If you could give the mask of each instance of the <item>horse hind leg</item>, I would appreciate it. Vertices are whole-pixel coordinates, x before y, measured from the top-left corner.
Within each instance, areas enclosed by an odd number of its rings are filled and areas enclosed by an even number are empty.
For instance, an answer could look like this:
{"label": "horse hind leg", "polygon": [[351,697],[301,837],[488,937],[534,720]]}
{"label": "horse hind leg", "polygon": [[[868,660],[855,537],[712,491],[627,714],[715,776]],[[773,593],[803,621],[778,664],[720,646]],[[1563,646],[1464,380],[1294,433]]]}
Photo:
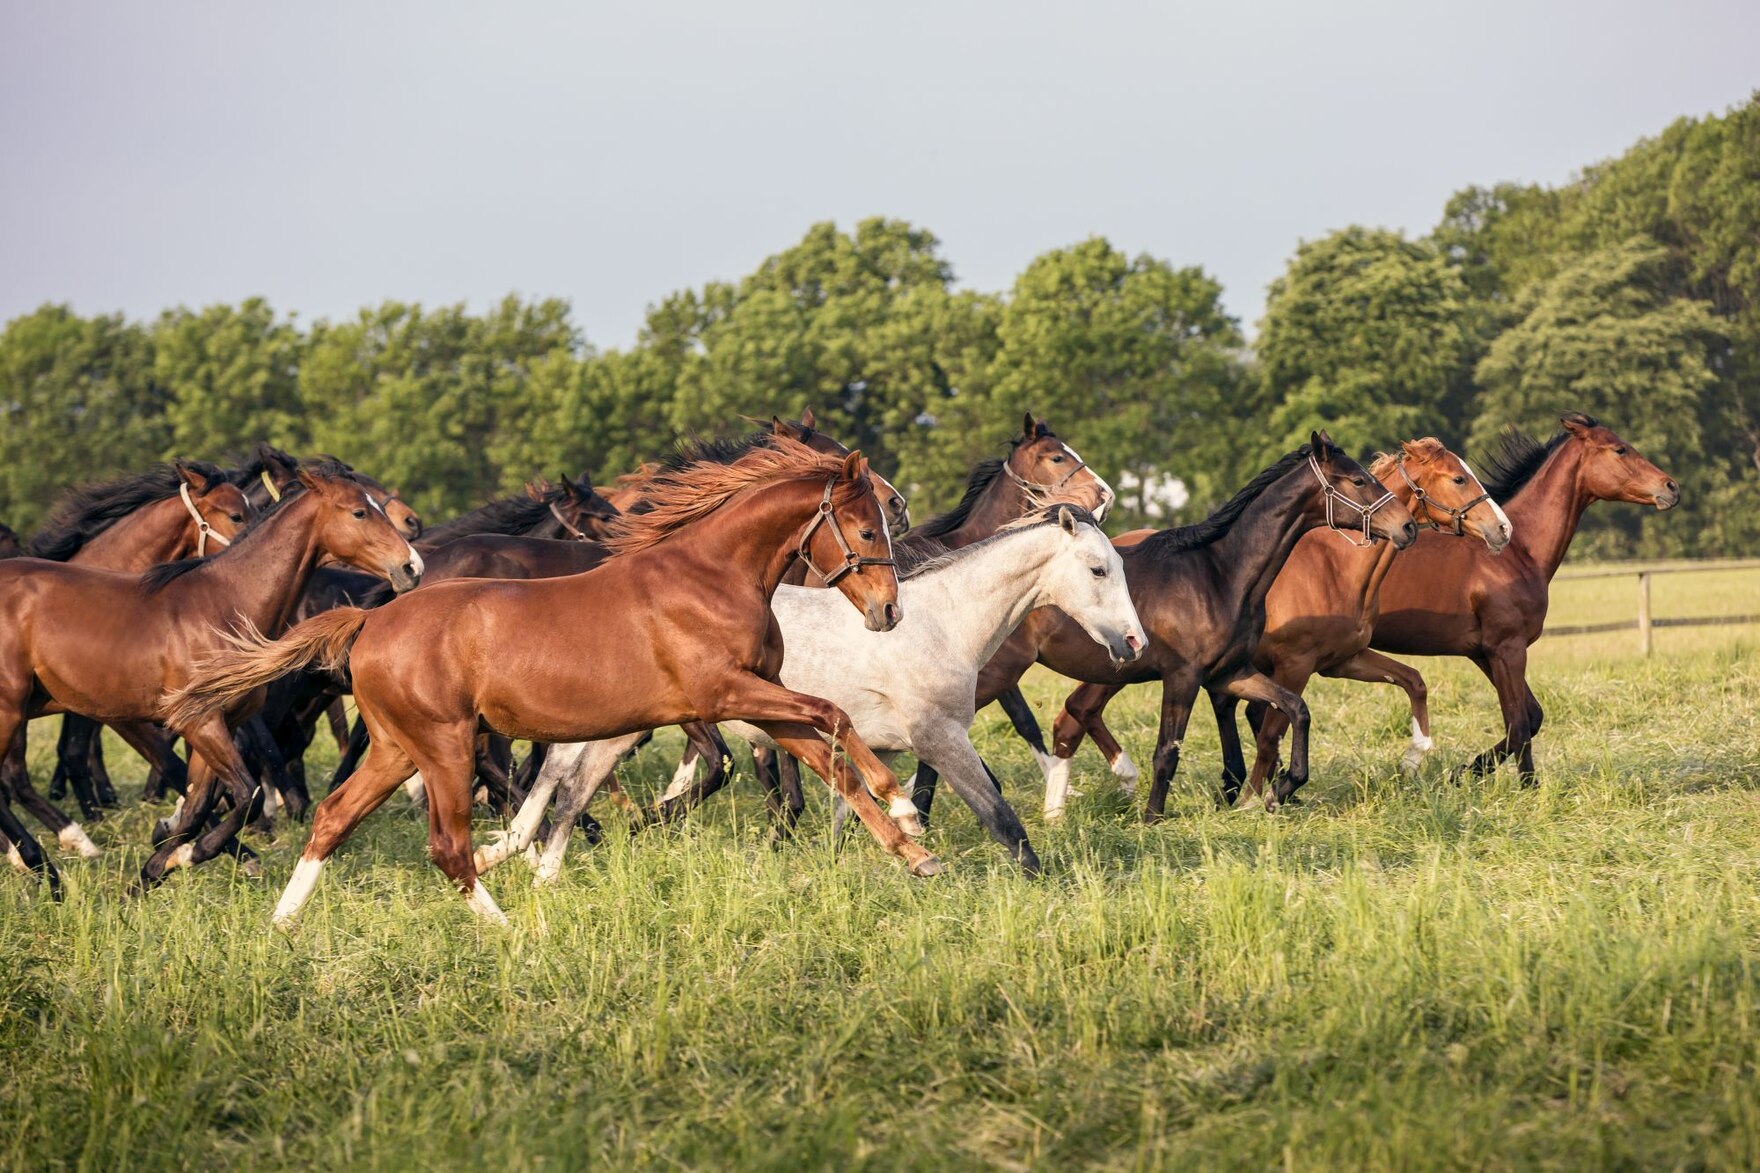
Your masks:
{"label": "horse hind leg", "polygon": [[84,858],[96,858],[102,853],[80,824],[68,818],[61,810],[35,790],[30,781],[23,737],[14,737],[11,748],[0,762],[0,795],[33,816],[55,835],[62,850],[77,853]]}
{"label": "horse hind leg", "polygon": [[405,739],[406,750],[423,775],[428,793],[430,830],[429,853],[431,861],[444,873],[479,919],[505,926],[506,916],[482,884],[474,862],[471,839],[472,785],[476,772],[477,742],[475,718],[449,726],[436,726],[426,731],[423,737]]}
{"label": "horse hind leg", "polygon": [[4,795],[0,795],[0,843],[9,862],[22,873],[36,875],[48,886],[52,899],[59,901],[63,898],[61,878],[57,869],[12,811]]}

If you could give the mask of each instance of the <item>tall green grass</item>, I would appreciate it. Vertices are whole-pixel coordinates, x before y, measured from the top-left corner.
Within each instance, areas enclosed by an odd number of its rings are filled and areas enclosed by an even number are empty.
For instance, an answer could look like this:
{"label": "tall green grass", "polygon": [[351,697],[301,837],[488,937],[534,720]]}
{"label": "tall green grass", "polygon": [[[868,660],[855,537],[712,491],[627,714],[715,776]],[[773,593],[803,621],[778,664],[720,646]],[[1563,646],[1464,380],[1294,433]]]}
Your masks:
{"label": "tall green grass", "polygon": [[[1220,763],[1207,716],[1194,721],[1168,822],[1146,829],[1091,748],[1077,760],[1081,796],[1055,827],[1039,821],[1037,769],[993,711],[975,731],[1047,861],[1047,879],[1023,882],[949,795],[930,840],[953,867],[922,883],[853,834],[837,852],[818,799],[799,843],[772,852],[750,773],[685,827],[629,837],[609,810],[604,845],[576,844],[562,883],[534,893],[518,860],[489,877],[514,927],[479,927],[424,857],[425,822],[397,795],[337,857],[294,935],[270,933],[267,915],[305,834],[284,826],[257,882],[215,862],[136,902],[121,896],[157,812],[133,806],[93,830],[107,855],[91,864],[63,858],[70,896],[57,906],[21,876],[0,876],[0,1167],[568,1167],[594,1164],[925,1167],[1233,1165],[1311,1167],[1760,1166],[1760,680],[1755,629],[1659,632],[1657,657],[1637,660],[1625,635],[1542,642],[1532,674],[1548,716],[1537,746],[1542,784],[1522,790],[1511,773],[1461,786],[1446,771],[1498,736],[1490,686],[1463,663],[1426,661],[1440,751],[1416,781],[1394,769],[1407,735],[1403,699],[1391,689],[1322,681],[1315,686],[1315,779],[1301,808],[1218,813],[1209,797]],[[1156,694],[1134,689],[1108,715],[1140,762],[1153,748]],[[678,739],[666,736],[624,773],[638,793],[664,785]],[[1029,694],[1048,719],[1063,692],[1037,672]],[[52,724],[35,729],[35,767],[46,778]],[[1757,608],[1719,585],[1717,607]],[[138,783],[129,754],[114,746],[110,761]]]}

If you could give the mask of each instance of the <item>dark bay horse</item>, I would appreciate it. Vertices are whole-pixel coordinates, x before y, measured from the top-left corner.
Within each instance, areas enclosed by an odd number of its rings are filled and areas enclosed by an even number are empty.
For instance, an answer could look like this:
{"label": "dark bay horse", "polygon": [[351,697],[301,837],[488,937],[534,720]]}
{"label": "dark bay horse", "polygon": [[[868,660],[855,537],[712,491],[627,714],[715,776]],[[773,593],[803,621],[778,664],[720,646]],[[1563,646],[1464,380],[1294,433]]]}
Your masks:
{"label": "dark bay horse", "polygon": [[[112,725],[149,758],[162,752],[162,744],[136,738],[140,725],[162,718],[165,695],[186,683],[195,660],[221,647],[230,630],[281,630],[318,562],[333,557],[411,586],[420,577],[420,557],[358,484],[339,473],[301,469],[302,494],[285,497],[218,556],[168,563],[139,576],[27,558],[0,563],[0,612],[11,620],[0,629],[0,744],[9,747],[27,719],[49,713],[76,711]],[[241,713],[207,713],[199,721],[167,723],[193,750],[188,799],[166,842],[142,870],[142,885],[155,884],[168,868],[199,863],[231,845],[252,803],[254,784],[233,743],[229,723]],[[214,828],[195,837],[214,806],[216,772],[229,793],[233,809]]]}
{"label": "dark bay horse", "polygon": [[0,523],[0,559],[22,556],[23,551],[22,545],[15,531],[3,523]]}
{"label": "dark bay horse", "polygon": [[425,554],[457,539],[476,534],[492,534],[574,540],[601,540],[608,532],[608,527],[619,511],[596,492],[584,476],[577,481],[565,477],[556,485],[545,482],[530,484],[525,492],[494,500],[462,516],[425,529],[416,545]]}
{"label": "dark bay horse", "polygon": [[276,923],[290,924],[312,892],[325,858],[398,785],[420,770],[429,794],[430,855],[479,916],[504,919],[476,875],[469,830],[474,747],[479,728],[542,742],[593,740],[690,721],[750,720],[831,779],[886,849],[926,875],[940,865],[874,803],[878,794],[897,815],[911,809],[893,777],[853,731],[847,714],[827,702],[791,692],[776,682],[783,651],[769,600],[797,556],[820,568],[844,567],[834,584],[878,632],[893,628],[900,618],[887,524],[859,453],[837,461],[781,436],[729,464],[697,463],[655,477],[642,515],[625,515],[611,543],[619,555],[589,574],[519,582],[461,580],[414,592],[377,610],[340,609],[305,622],[277,642],[243,639],[207,663],[174,703],[174,716],[186,722],[226,709],[264,683],[313,663],[348,667],[373,745],[363,766],[318,806],[310,839],[276,910]]}
{"label": "dark bay horse", "polygon": [[[1072,693],[1054,727],[1057,771],[1047,783],[1046,814],[1055,818],[1067,798],[1067,767],[1084,734],[1086,719],[1128,684],[1160,679],[1163,685],[1161,726],[1144,820],[1160,820],[1196,693],[1265,701],[1290,716],[1295,732],[1288,774],[1267,801],[1284,796],[1306,778],[1308,714],[1301,699],[1259,671],[1252,659],[1265,622],[1267,593],[1300,537],[1321,526],[1404,547],[1416,540],[1417,528],[1408,511],[1321,431],[1309,443],[1276,461],[1202,523],[1158,532],[1120,552],[1134,604],[1149,636],[1149,648],[1139,660],[1122,669],[1079,645],[1086,637],[1054,609],[1035,611],[989,664],[980,679],[979,706],[1014,684],[1035,660],[1066,676],[1088,682]],[[932,800],[932,793],[918,795],[920,806]]]}
{"label": "dark bay horse", "polygon": [[1542,635],[1548,607],[1550,581],[1563,560],[1586,508],[1595,501],[1620,501],[1668,510],[1680,502],[1680,485],[1612,431],[1580,412],[1562,416],[1562,430],[1544,445],[1513,429],[1505,433],[1500,450],[1486,461],[1486,487],[1508,513],[1516,533],[1508,548],[1497,558],[1477,543],[1455,542],[1435,534],[1425,534],[1416,547],[1396,562],[1383,584],[1372,646],[1386,652],[1425,655],[1466,656],[1489,678],[1498,693],[1506,737],[1476,757],[1466,769],[1479,776],[1507,758],[1517,758],[1523,781],[1533,778],[1532,742],[1544,714],[1526,680],[1527,648]]}

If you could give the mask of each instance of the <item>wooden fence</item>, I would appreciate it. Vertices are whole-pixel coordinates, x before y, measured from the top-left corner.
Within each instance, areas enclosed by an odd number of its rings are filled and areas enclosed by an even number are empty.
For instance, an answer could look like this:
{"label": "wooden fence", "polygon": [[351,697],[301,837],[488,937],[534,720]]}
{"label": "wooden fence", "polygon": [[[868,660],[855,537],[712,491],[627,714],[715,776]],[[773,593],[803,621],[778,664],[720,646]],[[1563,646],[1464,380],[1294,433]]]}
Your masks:
{"label": "wooden fence", "polygon": [[1760,623],[1760,614],[1744,614],[1704,617],[1653,617],[1651,603],[1651,581],[1656,576],[1702,572],[1760,570],[1760,559],[1707,562],[1699,565],[1604,569],[1561,573],[1552,581],[1563,582],[1601,578],[1632,577],[1637,578],[1637,616],[1632,620],[1580,625],[1546,626],[1544,635],[1567,636],[1637,629],[1639,637],[1641,655],[1650,656],[1653,645],[1653,630],[1657,628],[1738,625]]}

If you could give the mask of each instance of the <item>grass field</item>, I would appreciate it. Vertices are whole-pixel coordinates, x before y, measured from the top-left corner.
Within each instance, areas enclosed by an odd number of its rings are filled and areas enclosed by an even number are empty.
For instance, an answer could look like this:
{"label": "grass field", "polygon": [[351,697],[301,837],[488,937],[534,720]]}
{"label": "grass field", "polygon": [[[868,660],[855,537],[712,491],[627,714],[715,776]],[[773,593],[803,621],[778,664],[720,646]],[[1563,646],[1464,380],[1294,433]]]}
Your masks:
{"label": "grass field", "polygon": [[[1194,720],[1168,823],[1145,829],[1091,748],[1078,758],[1080,798],[1053,828],[1039,821],[1037,771],[993,709],[975,731],[1049,866],[1045,881],[1020,880],[949,795],[929,842],[953,866],[934,881],[913,881],[863,837],[834,856],[818,798],[802,842],[771,852],[751,775],[684,828],[629,838],[611,809],[602,847],[577,842],[561,884],[535,893],[517,860],[488,879],[514,927],[481,928],[424,858],[425,822],[397,795],[338,856],[295,935],[270,933],[268,914],[305,834],[291,825],[267,845],[261,881],[214,863],[135,903],[120,896],[156,813],[132,806],[94,830],[103,860],[63,860],[70,896],[55,906],[22,876],[0,875],[0,1167],[575,1167],[597,1164],[931,1167],[1278,1165],[1289,1167],[1757,1167],[1760,1156],[1760,627],[1659,631],[1654,658],[1637,659],[1633,634],[1542,641],[1531,675],[1546,710],[1538,789],[1521,790],[1510,771],[1476,785],[1451,785],[1446,769],[1497,738],[1491,689],[1463,662],[1426,660],[1439,750],[1415,782],[1394,768],[1408,734],[1403,699],[1392,690],[1322,681],[1314,687],[1315,775],[1305,805],[1275,815],[1214,810],[1217,746],[1207,715]],[[1760,611],[1760,572],[1658,580],[1658,615]],[[1555,623],[1630,617],[1630,580],[1558,585]],[[1152,751],[1156,694],[1134,689],[1109,714],[1139,762]],[[623,774],[638,794],[664,784],[677,744],[670,735]],[[1062,693],[1036,673],[1029,693],[1047,719]],[[53,725],[34,731],[39,778]],[[125,750],[109,759],[139,782]]]}

